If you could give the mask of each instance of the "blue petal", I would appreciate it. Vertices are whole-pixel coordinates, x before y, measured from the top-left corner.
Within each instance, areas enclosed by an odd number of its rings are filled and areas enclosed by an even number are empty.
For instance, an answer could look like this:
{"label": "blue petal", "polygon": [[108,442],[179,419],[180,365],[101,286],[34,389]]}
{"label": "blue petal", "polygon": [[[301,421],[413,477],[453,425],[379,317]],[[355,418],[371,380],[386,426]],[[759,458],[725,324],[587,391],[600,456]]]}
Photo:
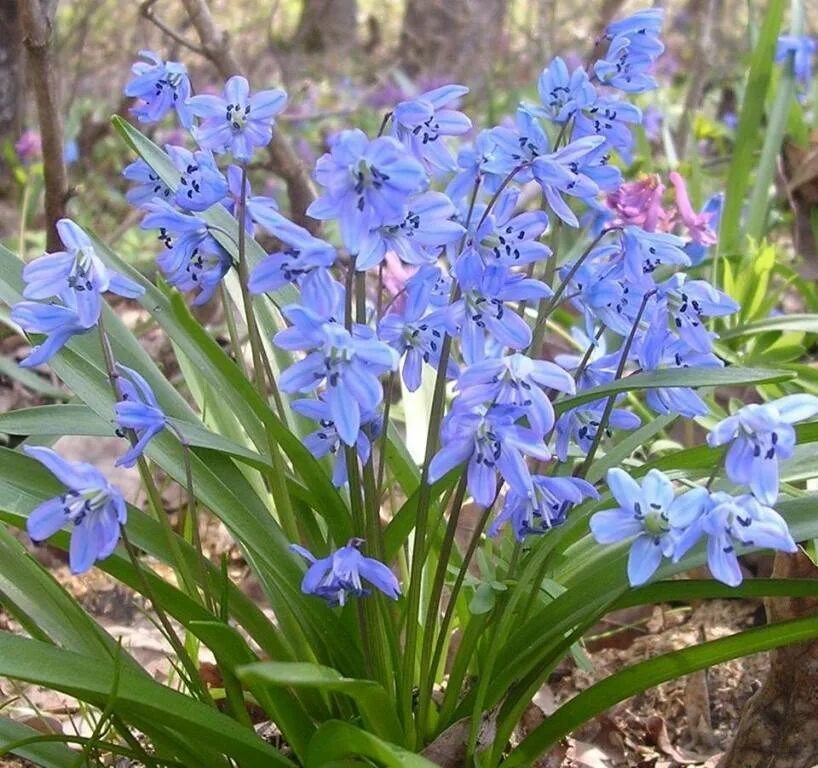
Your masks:
{"label": "blue petal", "polygon": [[662,559],[662,545],[655,537],[644,535],[638,537],[633,543],[629,551],[628,566],[628,578],[631,586],[639,586],[647,582],[655,572]]}

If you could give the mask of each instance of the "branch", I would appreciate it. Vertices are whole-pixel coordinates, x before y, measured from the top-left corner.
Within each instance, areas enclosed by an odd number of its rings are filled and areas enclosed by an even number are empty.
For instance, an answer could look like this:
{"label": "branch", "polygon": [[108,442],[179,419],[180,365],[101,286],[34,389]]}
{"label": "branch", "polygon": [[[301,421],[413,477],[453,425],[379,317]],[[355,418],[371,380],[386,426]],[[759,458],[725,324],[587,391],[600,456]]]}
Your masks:
{"label": "branch", "polygon": [[43,153],[47,236],[46,243],[48,251],[57,251],[62,247],[56,228],[56,222],[64,217],[68,191],[64,154],[63,118],[57,88],[57,65],[51,41],[53,26],[53,7],[57,3],[50,3],[51,13],[46,8],[45,0],[21,0],[20,8],[23,38],[35,93]]}
{"label": "branch", "polygon": [[142,16],[153,24],[169,37],[184,47],[200,55],[208,56],[204,49],[180,35],[171,27],[155,15],[153,7],[158,0],[144,0],[139,8]]}
{"label": "branch", "polygon": [[[290,143],[282,134],[280,129],[276,129],[268,149],[272,171],[284,180],[289,200],[291,216],[295,222],[313,232],[318,228],[318,222],[306,215],[306,209],[315,198],[315,193],[308,174],[303,164],[294,151]],[[229,44],[229,37],[225,32],[217,28],[205,0],[181,0],[201,42],[201,51],[211,62],[225,79],[244,71]]]}

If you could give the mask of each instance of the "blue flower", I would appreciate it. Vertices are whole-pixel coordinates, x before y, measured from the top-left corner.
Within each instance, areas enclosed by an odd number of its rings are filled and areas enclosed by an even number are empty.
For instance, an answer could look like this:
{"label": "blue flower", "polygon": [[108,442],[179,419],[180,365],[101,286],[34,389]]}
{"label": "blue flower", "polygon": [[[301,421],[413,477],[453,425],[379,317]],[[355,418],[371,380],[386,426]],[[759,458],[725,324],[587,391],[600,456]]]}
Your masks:
{"label": "blue flower", "polygon": [[429,468],[429,482],[433,483],[462,463],[467,462],[467,488],[477,504],[486,507],[493,503],[497,492],[498,473],[508,484],[510,488],[524,495],[533,493],[532,477],[524,459],[525,455],[548,462],[550,454],[542,438],[533,431],[516,423],[522,415],[522,409],[505,406],[486,407],[480,406],[473,408],[455,401],[441,428],[441,448],[431,461]]}
{"label": "blue flower", "polygon": [[117,375],[116,384],[121,399],[114,406],[116,424],[119,430],[132,430],[136,433],[137,441],[124,455],[117,459],[116,466],[133,467],[151,440],[166,427],[167,419],[147,381],[137,371],[117,363]]}
{"label": "blue flower", "polygon": [[457,387],[460,401],[465,405],[473,406],[487,404],[518,406],[523,410],[532,429],[540,435],[545,435],[553,427],[555,417],[553,407],[543,389],[552,389],[573,395],[575,391],[575,382],[567,372],[556,364],[531,358],[519,353],[500,358],[491,358],[475,363],[463,371],[458,378]]}
{"label": "blue flower", "polygon": [[458,153],[457,163],[459,170],[447,185],[445,192],[454,202],[465,201],[471,197],[472,192],[479,180],[483,190],[491,194],[498,190],[506,172],[507,160],[504,154],[499,151],[493,130],[482,130],[477,136],[472,146],[462,147]]}
{"label": "blue flower", "polygon": [[101,312],[103,292],[109,291],[128,298],[136,298],[144,294],[144,289],[133,281],[106,267],[96,253],[95,247],[85,232],[70,219],[60,219],[55,226],[67,251],[48,253],[34,260],[24,267],[22,275],[26,284],[22,295],[29,299],[40,300],[52,297],[60,297],[66,305],[75,310],[80,324],[86,328],[95,325]]}
{"label": "blue flower", "polygon": [[638,280],[644,274],[651,274],[659,267],[663,265],[690,266],[690,259],[684,251],[685,241],[681,238],[672,234],[656,232],[649,232],[636,226],[631,225],[624,228],[622,235],[625,271],[628,278],[632,280]]}
{"label": "blue flower", "polygon": [[766,404],[750,404],[715,425],[708,436],[707,442],[711,447],[731,443],[724,462],[728,478],[733,482],[748,485],[755,496],[765,504],[773,504],[777,500],[779,485],[778,460],[792,457],[796,439],[792,424],[812,417],[818,413],[818,397],[806,394],[786,396]]}
{"label": "blue flower", "polygon": [[364,237],[355,265],[360,270],[365,270],[381,263],[389,251],[394,252],[404,262],[415,265],[428,264],[436,259],[442,247],[461,239],[465,232],[465,228],[454,219],[456,210],[451,200],[443,193],[428,191],[410,198],[406,203],[402,219],[398,222],[386,223],[373,229]]}
{"label": "blue flower", "polygon": [[551,154],[538,157],[532,164],[533,176],[539,184],[549,206],[560,219],[571,226],[578,226],[577,217],[562,198],[561,194],[567,194],[586,201],[595,198],[599,192],[599,185],[583,172],[583,164],[591,153],[603,145],[606,140],[600,136],[586,136],[571,143]]}
{"label": "blue flower", "polygon": [[[562,414],[557,420],[555,427],[557,437],[555,447],[555,453],[561,461],[567,461],[569,443],[572,439],[584,454],[588,453],[592,446],[601,425],[602,414],[605,408],[605,400],[599,400],[570,410]],[[623,409],[613,408],[604,433],[610,437],[613,429],[619,429],[630,430],[638,428],[641,424],[641,419],[635,414]]]}
{"label": "blue flower", "polygon": [[674,332],[695,350],[703,354],[712,351],[712,340],[716,335],[707,329],[703,318],[730,315],[739,310],[739,304],[704,280],[691,280],[683,273],[676,273],[658,287],[658,296],[665,301],[660,305],[662,310],[656,324],[667,327],[669,318]]}
{"label": "blue flower", "polygon": [[460,136],[471,130],[472,125],[470,120],[464,113],[446,107],[469,92],[467,87],[460,85],[445,85],[422,94],[414,99],[401,102],[393,110],[392,135],[406,146],[415,157],[428,163],[432,168],[442,171],[452,171],[457,167],[453,157],[441,138],[447,136]]}
{"label": "blue flower", "polygon": [[204,150],[192,152],[181,146],[168,145],[164,147],[180,174],[180,181],[174,196],[174,202],[183,209],[196,212],[204,211],[224,198],[228,191],[227,181],[218,168],[211,152]]}
{"label": "blue flower", "polygon": [[352,254],[357,254],[369,231],[385,224],[399,225],[405,218],[405,206],[410,196],[425,187],[427,180],[423,166],[414,158],[402,144],[390,137],[381,137],[371,140],[359,129],[341,131],[332,141],[330,152],[323,155],[316,163],[315,179],[324,189],[324,193],[308,207],[307,214],[320,220],[338,219],[343,243]]}
{"label": "blue flower", "polygon": [[87,463],[66,461],[49,448],[25,446],[23,450],[46,467],[67,489],[64,494],[45,501],[32,511],[27,521],[27,531],[34,542],[44,541],[69,523],[73,524],[70,543],[69,560],[71,570],[75,575],[88,571],[95,561],[104,559],[112,554],[119,540],[121,526],[126,522],[127,512],[124,500],[118,489],[111,485],[95,467]]}
{"label": "blue flower", "polygon": [[123,177],[136,183],[126,194],[126,200],[132,205],[139,207],[156,198],[167,200],[173,199],[173,191],[163,182],[159,176],[145,161],[140,158],[126,166],[123,172]]}
{"label": "blue flower", "polygon": [[706,500],[705,506],[679,537],[674,546],[673,560],[677,563],[703,536],[707,536],[707,557],[709,569],[715,578],[730,586],[736,586],[742,582],[742,576],[735,547],[735,542],[743,546],[769,548],[791,553],[796,552],[797,548],[785,521],[776,511],[749,495],[735,497],[723,492],[713,492]]}
{"label": "blue flower", "polygon": [[126,96],[137,98],[139,102],[131,109],[140,122],[152,123],[158,121],[171,110],[175,110],[183,127],[190,128],[192,121],[192,114],[188,104],[191,92],[190,82],[184,65],[177,62],[164,62],[157,54],[144,49],[138,54],[148,61],[135,63],[132,67],[133,78],[125,87],[124,92]]}
{"label": "blue flower", "polygon": [[541,74],[538,80],[538,91],[543,108],[536,110],[555,123],[562,124],[571,118],[578,110],[587,106],[594,100],[596,93],[584,68],[578,66],[570,75],[566,65],[562,58],[556,57]]}
{"label": "blue flower", "polygon": [[543,534],[564,523],[571,508],[580,503],[586,498],[598,498],[598,494],[593,485],[580,478],[537,475],[533,477],[533,495],[521,494],[513,490],[507,492],[502,510],[493,522],[487,534],[495,537],[506,523],[510,523],[517,541],[523,541],[526,536],[532,534]]}
{"label": "blue flower", "polygon": [[[334,458],[332,481],[336,487],[343,487],[348,481],[346,452],[330,413],[329,405],[323,400],[307,399],[298,399],[291,404],[294,411],[319,423],[319,428],[303,437],[303,442],[312,455],[319,459],[331,454]],[[356,451],[361,462],[366,464],[371,452],[371,441],[380,433],[382,421],[378,414],[363,413],[361,427],[355,442]]]}
{"label": "blue flower", "polygon": [[[277,222],[278,218],[276,214],[278,207],[277,201],[273,197],[253,195],[248,178],[245,185],[245,227],[248,234],[254,235],[254,222],[264,226],[267,219]],[[222,203],[231,214],[237,218],[242,192],[241,186],[242,170],[239,166],[231,165],[227,169],[227,178],[228,188],[227,193]]]}
{"label": "blue flower", "polygon": [[704,488],[695,488],[675,498],[671,481],[661,472],[655,469],[649,470],[640,487],[625,471],[613,467],[607,473],[607,483],[619,507],[598,512],[590,518],[591,533],[599,544],[609,544],[633,538],[629,553],[627,572],[631,586],[638,586],[647,582],[659,566],[663,556],[672,557],[680,530],[688,527],[702,512],[707,502],[708,494]]}
{"label": "blue flower", "polygon": [[158,258],[159,264],[166,273],[172,274],[177,273],[196,257],[198,250],[202,249],[215,253],[219,246],[210,234],[206,224],[198,217],[180,212],[164,201],[158,199],[144,205],[146,213],[140,225],[142,229],[159,229],[159,239],[167,249]]}
{"label": "blue flower", "polygon": [[515,127],[499,126],[490,130],[490,137],[495,142],[494,158],[490,164],[492,169],[505,175],[517,169],[514,180],[520,184],[529,181],[533,178],[530,165],[536,158],[550,153],[551,147],[549,139],[531,108],[524,106],[519,106],[515,116]]}
{"label": "blue flower", "polygon": [[[641,348],[637,354],[642,369],[646,371],[673,368],[706,368],[723,367],[722,361],[710,352],[703,353],[694,349],[683,339],[678,338],[672,334],[660,322],[650,322],[647,331],[642,339]],[[710,409],[698,394],[690,387],[660,387],[647,390],[646,403],[654,412],[662,414],[679,414],[687,418],[692,418],[708,414]]]}
{"label": "blue flower", "polygon": [[[445,313],[439,309],[428,312],[430,294],[427,290],[430,284],[417,281],[411,285],[407,284],[407,298],[401,309],[388,313],[379,323],[378,336],[392,347],[403,357],[402,377],[408,391],[415,391],[421,386],[423,365],[428,364],[437,368],[445,335]],[[458,367],[450,356],[446,372],[447,378],[455,378],[458,374]]]}
{"label": "blue flower", "polygon": [[630,93],[642,92],[656,87],[656,80],[647,73],[656,59],[665,49],[658,37],[663,19],[663,11],[659,9],[646,9],[609,25],[606,31],[606,38],[611,42],[604,58],[594,64],[594,73],[600,82]]}
{"label": "blue flower", "polygon": [[364,579],[392,600],[397,600],[400,595],[400,586],[396,577],[388,567],[379,561],[362,555],[359,549],[363,543],[363,539],[351,539],[350,542],[325,558],[317,559],[306,549],[298,545],[290,545],[290,549],[298,554],[310,563],[301,585],[302,592],[323,598],[332,606],[344,606],[349,596],[360,597],[371,593],[363,585]]}
{"label": "blue flower", "polygon": [[199,95],[192,98],[189,103],[192,113],[203,120],[194,130],[194,137],[201,147],[217,153],[231,152],[238,161],[245,162],[251,158],[256,148],[265,146],[271,141],[274,118],[286,107],[287,95],[282,89],[263,90],[251,95],[248,81],[243,76],[233,76],[226,82],[221,96],[209,95]]}
{"label": "blue flower", "polygon": [[539,238],[548,227],[548,215],[542,210],[515,213],[520,193],[520,189],[511,189],[505,191],[499,196],[489,214],[484,217],[486,206],[480,205],[474,207],[469,235],[467,243],[476,249],[486,264],[497,263],[511,267],[522,266],[548,258],[552,251],[543,243],[539,242]]}
{"label": "blue flower", "polygon": [[324,398],[329,406],[331,417],[343,442],[350,446],[355,445],[365,414],[375,411],[384,396],[379,376],[398,367],[398,355],[391,347],[375,338],[371,330],[356,324],[351,333],[337,321],[343,317],[343,288],[321,269],[302,288],[302,304],[289,305],[281,311],[292,326],[277,333],[274,342],[283,349],[307,351],[306,357],[290,366],[281,374],[280,385],[283,392],[311,392],[326,383]]}
{"label": "blue flower", "polygon": [[73,336],[85,333],[94,325],[86,326],[80,320],[74,306],[30,301],[22,301],[12,306],[11,319],[27,333],[47,334],[47,338],[41,345],[33,346],[28,356],[18,363],[22,367],[36,367],[49,361]]}
{"label": "blue flower", "polygon": [[506,305],[506,301],[537,301],[551,295],[551,291],[544,283],[514,272],[507,266],[500,264],[485,265],[476,250],[470,249],[462,255],[455,266],[455,271],[463,292],[462,297],[448,307],[446,315],[449,332],[452,336],[459,335],[463,357],[469,365],[486,357],[486,342],[519,350],[526,348],[531,342],[531,328],[514,310]]}
{"label": "blue flower", "polygon": [[818,44],[812,37],[805,36],[782,35],[778,40],[775,60],[779,62],[788,60],[792,55],[792,69],[795,77],[801,88],[808,89],[812,83],[812,69],[813,59],[818,49]]}
{"label": "blue flower", "polygon": [[630,164],[632,160],[631,150],[634,139],[631,126],[642,122],[642,114],[639,108],[625,101],[608,98],[598,98],[580,110],[576,114],[573,136],[574,140],[589,135],[603,136],[611,147],[617,149],[626,163]]}
{"label": "blue flower", "polygon": [[248,283],[250,292],[254,294],[276,291],[288,284],[301,283],[303,279],[318,269],[323,269],[332,266],[336,257],[336,250],[332,245],[321,239],[314,236],[305,229],[291,222],[278,213],[268,210],[258,221],[275,237],[282,243],[282,249],[265,256],[253,270]]}

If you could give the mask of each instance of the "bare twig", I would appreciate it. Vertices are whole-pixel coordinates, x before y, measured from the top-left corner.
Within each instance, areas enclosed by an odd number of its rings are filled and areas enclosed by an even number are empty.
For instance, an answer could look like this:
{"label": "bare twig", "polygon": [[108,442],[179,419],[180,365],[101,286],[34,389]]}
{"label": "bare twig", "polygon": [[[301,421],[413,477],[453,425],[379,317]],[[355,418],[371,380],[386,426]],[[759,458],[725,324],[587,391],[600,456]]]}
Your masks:
{"label": "bare twig", "polygon": [[[316,197],[308,174],[289,142],[282,134],[280,130],[276,130],[268,148],[271,166],[271,170],[284,180],[289,198],[291,216],[295,222],[313,232],[317,229],[318,222],[306,215],[306,209]],[[205,0],[182,0],[189,18],[199,37],[202,52],[218,70],[222,77],[226,78],[244,72],[229,43],[229,37],[225,32],[217,28]]]}
{"label": "bare twig", "polygon": [[57,89],[57,65],[52,44],[53,11],[56,4],[42,0],[21,0],[20,8],[23,36],[37,107],[42,146],[44,170],[47,249],[53,251],[60,250],[60,241],[56,228],[56,222],[65,215],[68,188],[64,156],[63,118]]}
{"label": "bare twig", "polygon": [[158,0],[144,0],[140,7],[140,12],[142,16],[153,24],[169,37],[184,47],[200,55],[207,56],[207,52],[201,47],[181,36],[170,26],[155,15],[153,7]]}

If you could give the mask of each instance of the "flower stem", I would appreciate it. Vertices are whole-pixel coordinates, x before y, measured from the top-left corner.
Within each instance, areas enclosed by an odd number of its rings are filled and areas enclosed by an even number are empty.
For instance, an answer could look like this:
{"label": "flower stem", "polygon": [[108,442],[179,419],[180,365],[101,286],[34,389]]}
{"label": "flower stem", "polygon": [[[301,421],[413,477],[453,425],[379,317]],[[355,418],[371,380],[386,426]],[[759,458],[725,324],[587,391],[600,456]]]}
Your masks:
{"label": "flower stem", "polygon": [[435,631],[440,611],[440,603],[452,549],[467,488],[467,477],[465,473],[461,476],[450,510],[448,522],[440,550],[425,617],[424,632],[420,660],[421,675],[424,669],[429,669],[425,681],[421,681],[418,703],[417,731],[421,742],[427,726],[426,722],[429,703],[436,674],[436,665],[429,664],[435,638]]}
{"label": "flower stem", "polygon": [[[607,427],[616,399],[616,395],[612,395],[608,398],[590,449],[576,476],[584,478],[589,470],[601,441],[602,436]],[[621,355],[613,381],[621,379],[626,365],[628,356],[634,340],[641,319],[650,298],[656,293],[656,288],[644,294],[632,327],[622,349]]]}

